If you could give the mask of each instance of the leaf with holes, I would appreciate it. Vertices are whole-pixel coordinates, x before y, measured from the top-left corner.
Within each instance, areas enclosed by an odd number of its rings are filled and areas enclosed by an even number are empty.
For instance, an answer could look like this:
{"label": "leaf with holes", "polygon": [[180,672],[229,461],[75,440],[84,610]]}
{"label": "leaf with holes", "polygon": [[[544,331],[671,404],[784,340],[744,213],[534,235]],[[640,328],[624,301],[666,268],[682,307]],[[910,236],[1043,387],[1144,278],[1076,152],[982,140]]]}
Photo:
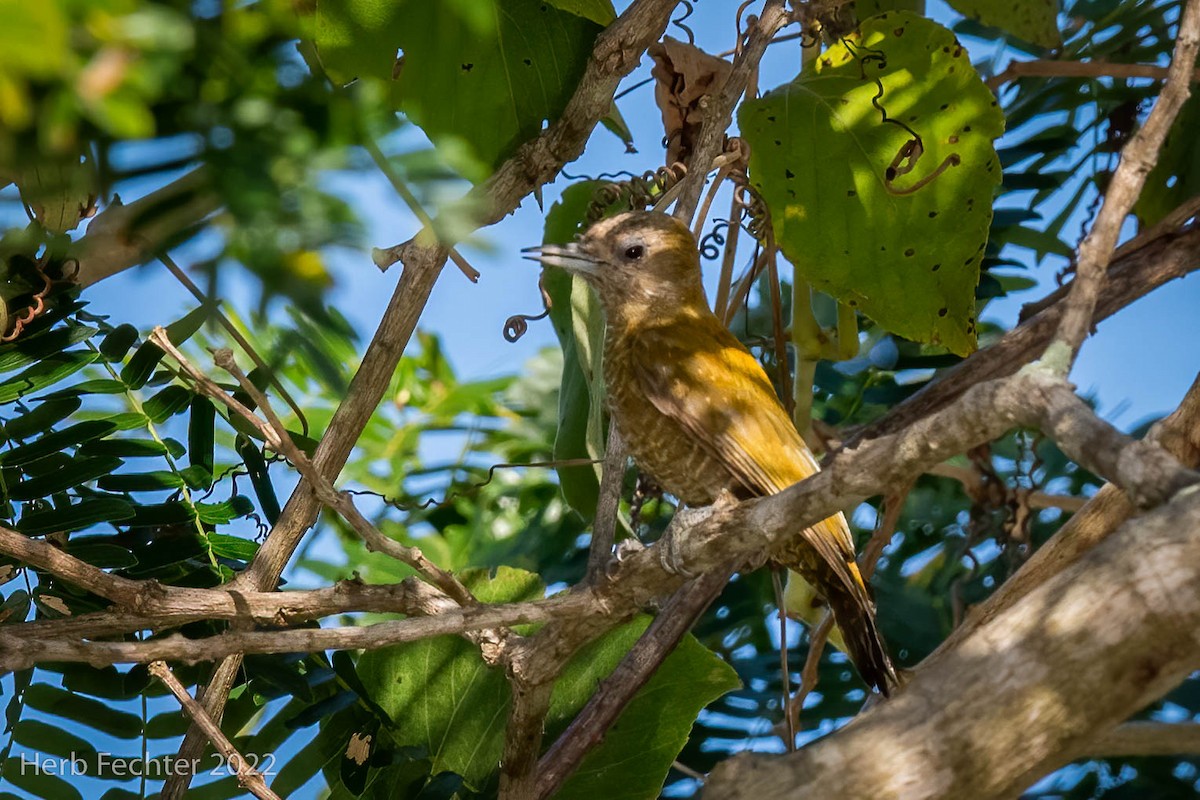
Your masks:
{"label": "leaf with holes", "polygon": [[[775,235],[783,252],[810,283],[869,316],[886,329],[910,339],[939,344],[961,355],[976,347],[975,288],[991,218],[993,193],[1002,176],[991,141],[1003,131],[1003,115],[952,33],[930,20],[906,12],[876,16],[820,57],[814,70],[742,107],[738,124],[751,146],[751,179],[770,209]],[[912,130],[919,138],[924,152],[916,152]]]}
{"label": "leaf with holes", "polygon": [[[467,143],[479,161],[492,167],[541,130],[544,121],[558,119],[582,75],[601,25],[594,21],[601,4],[594,2],[547,3],[537,0],[476,0],[470,14],[454,3],[421,0],[317,0],[315,38],[322,65],[335,82],[372,78],[389,83],[399,108],[437,142],[456,139]],[[563,4],[585,16],[560,9]]]}

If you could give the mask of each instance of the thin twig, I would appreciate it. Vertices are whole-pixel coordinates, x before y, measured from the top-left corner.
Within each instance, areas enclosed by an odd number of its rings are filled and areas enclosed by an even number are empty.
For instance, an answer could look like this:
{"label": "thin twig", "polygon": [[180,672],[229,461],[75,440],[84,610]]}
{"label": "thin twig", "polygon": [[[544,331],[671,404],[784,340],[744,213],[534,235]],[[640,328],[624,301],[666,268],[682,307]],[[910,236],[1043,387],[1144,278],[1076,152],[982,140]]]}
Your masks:
{"label": "thin twig", "polygon": [[713,310],[718,319],[725,320],[732,283],[733,272],[741,229],[740,216],[741,210],[736,191],[731,196],[729,218],[725,248],[723,254],[717,290],[714,301]]}
{"label": "thin twig", "polygon": [[238,784],[260,800],[281,800],[267,785],[261,773],[249,765],[246,759],[240,754],[221,730],[219,726],[176,678],[164,662],[156,661],[149,665],[148,670],[169,689],[195,723],[201,728],[217,750],[223,757],[226,765],[235,767]]}
{"label": "thin twig", "polygon": [[[1081,61],[1033,60],[1029,61],[1013,61],[1001,72],[985,81],[988,88],[994,91],[1006,83],[1024,77],[1073,78],[1113,78],[1122,79],[1139,78],[1161,80],[1168,78],[1169,68],[1150,64],[1128,64],[1109,62],[1101,60]],[[1200,69],[1194,71],[1191,78],[1193,82],[1200,81]]]}
{"label": "thin twig", "polygon": [[1161,148],[1180,110],[1190,94],[1190,84],[1200,46],[1200,0],[1190,0],[1183,9],[1172,59],[1165,84],[1145,123],[1122,149],[1119,164],[1105,193],[1104,200],[1091,231],[1080,245],[1074,279],[1057,335],[1044,356],[1050,366],[1064,375],[1068,373],[1083,342],[1089,333],[1102,286],[1125,220],[1139,196],[1147,176],[1157,162]]}
{"label": "thin twig", "polygon": [[[391,163],[370,134],[364,132],[361,143],[400,198],[427,231],[437,232],[438,224],[425,210],[420,201],[393,167]],[[449,258],[471,283],[478,282],[481,273],[467,262],[457,249],[450,245],[445,237],[439,236],[445,244]],[[380,268],[386,270],[390,263]]]}
{"label": "thin twig", "polygon": [[70,638],[60,633],[75,620],[61,620],[56,632],[48,622],[33,631],[34,625],[0,625],[0,667],[9,670],[25,669],[38,662],[82,662],[97,666],[121,663],[145,663],[157,660],[188,664],[222,659],[234,654],[269,654],[315,652],[330,650],[370,650],[447,635],[462,635],[476,643],[495,642],[493,631],[511,625],[549,622],[568,616],[581,616],[596,613],[595,602],[589,594],[565,595],[519,603],[494,605],[480,604],[463,608],[440,592],[434,601],[423,606],[413,603],[401,610],[414,616],[364,625],[328,627],[303,627],[281,630],[232,630],[204,638],[192,638],[176,633],[142,641],[97,641],[81,630],[70,630]]}
{"label": "thin twig", "polygon": [[194,365],[171,343],[164,328],[160,326],[154,329],[149,339],[172,357],[194,382],[200,392],[223,404],[255,427],[270,447],[283,454],[310,483],[322,502],[339,513],[363,539],[370,550],[384,553],[405,563],[464,606],[476,602],[468,590],[453,576],[428,560],[419,548],[404,545],[384,535],[359,512],[350,495],[336,490],[330,481],[316,469],[307,455],[296,446],[266,395],[261,392],[237,365],[230,349],[215,350],[214,359],[218,366],[230,373],[266,417],[265,421],[225,391]]}
{"label": "thin twig", "polygon": [[[271,384],[284,400],[300,422],[302,433],[307,436],[309,431],[309,424],[306,416],[277,375],[275,370],[268,366],[256,350],[222,310],[219,302],[211,307],[213,312],[220,324],[256,365],[270,380]],[[209,299],[191,279],[166,252],[161,252],[157,256],[175,279],[202,305],[208,304]]]}

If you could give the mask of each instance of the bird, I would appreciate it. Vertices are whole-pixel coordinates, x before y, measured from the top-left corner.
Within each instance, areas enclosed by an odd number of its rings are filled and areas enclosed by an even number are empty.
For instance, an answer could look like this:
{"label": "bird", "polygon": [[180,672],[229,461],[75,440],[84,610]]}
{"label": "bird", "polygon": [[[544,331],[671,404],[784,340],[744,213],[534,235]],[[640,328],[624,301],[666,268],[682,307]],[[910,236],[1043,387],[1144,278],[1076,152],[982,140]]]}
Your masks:
{"label": "bird", "polygon": [[[690,508],[709,505],[730,493],[738,500],[774,494],[819,471],[819,465],[790,419],[760,363],[711,311],[703,288],[697,242],[688,227],[675,217],[656,211],[629,211],[593,223],[574,243],[527,248],[529,258],[579,276],[596,290],[605,318],[603,373],[610,416],[639,469]],[[840,512],[806,529],[795,547],[789,548],[784,566],[799,573],[825,599],[843,636],[848,653],[863,679],[886,696],[899,681],[876,623],[875,605],[858,568],[851,534],[845,517]]]}

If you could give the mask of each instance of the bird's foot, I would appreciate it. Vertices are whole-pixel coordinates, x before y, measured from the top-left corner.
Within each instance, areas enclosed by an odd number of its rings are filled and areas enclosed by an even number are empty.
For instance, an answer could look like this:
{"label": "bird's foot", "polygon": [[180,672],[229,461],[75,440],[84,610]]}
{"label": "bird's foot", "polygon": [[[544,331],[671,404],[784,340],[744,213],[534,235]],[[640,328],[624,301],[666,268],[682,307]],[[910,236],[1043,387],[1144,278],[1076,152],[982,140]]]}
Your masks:
{"label": "bird's foot", "polygon": [[715,505],[697,508],[683,507],[678,509],[667,528],[656,544],[659,561],[666,572],[679,575],[690,580],[699,574],[691,570],[685,565],[682,549],[682,541],[689,529],[701,523],[712,515],[716,509]]}
{"label": "bird's foot", "polygon": [[727,488],[722,488],[717,495],[710,507],[712,513],[713,512],[727,509],[739,502],[737,497]]}

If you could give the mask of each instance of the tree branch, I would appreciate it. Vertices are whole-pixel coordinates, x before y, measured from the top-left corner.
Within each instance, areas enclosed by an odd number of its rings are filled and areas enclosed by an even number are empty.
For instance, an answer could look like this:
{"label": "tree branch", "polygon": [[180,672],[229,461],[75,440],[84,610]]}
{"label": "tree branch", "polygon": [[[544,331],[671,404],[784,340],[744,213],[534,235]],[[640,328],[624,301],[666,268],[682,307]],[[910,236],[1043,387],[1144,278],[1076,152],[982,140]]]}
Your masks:
{"label": "tree branch", "polygon": [[717,766],[706,787],[706,800],[784,796],[799,791],[814,797],[997,798],[1014,796],[1036,779],[1086,751],[1089,740],[1168,691],[1200,664],[1200,535],[1200,488],[1181,491],[1168,505],[1122,526],[1110,539],[1030,593],[1023,602],[987,622],[939,662],[917,671],[895,699],[869,710],[840,732],[787,757],[738,756]]}
{"label": "tree branch", "polygon": [[[236,630],[195,640],[177,633],[144,641],[113,642],[64,638],[60,628],[43,637],[48,627],[0,626],[0,667],[11,670],[23,669],[40,662],[55,661],[84,662],[97,666],[119,663],[143,663],[157,661],[192,663],[216,660],[235,655],[373,649],[445,635],[457,635],[526,623],[547,622],[596,612],[589,595],[564,595],[521,603],[435,609],[433,616],[417,616],[360,626],[274,630]],[[419,613],[425,610],[409,606],[407,613]]]}
{"label": "tree branch", "polygon": [[1200,723],[1165,723],[1149,721],[1137,721],[1122,724],[1089,742],[1080,755],[1093,758],[1114,758],[1191,755],[1200,754]]}
{"label": "tree branch", "polygon": [[196,230],[204,219],[221,208],[221,200],[210,184],[206,168],[201,167],[125,206],[117,199],[91,220],[84,235],[72,247],[80,265],[74,280],[85,288],[127,269],[145,262],[189,232]]}
{"label": "tree branch", "polygon": [[628,449],[615,425],[610,425],[605,456],[603,462],[596,511],[594,518],[588,560],[588,581],[598,581],[611,558],[618,518],[621,494],[628,458]]}

